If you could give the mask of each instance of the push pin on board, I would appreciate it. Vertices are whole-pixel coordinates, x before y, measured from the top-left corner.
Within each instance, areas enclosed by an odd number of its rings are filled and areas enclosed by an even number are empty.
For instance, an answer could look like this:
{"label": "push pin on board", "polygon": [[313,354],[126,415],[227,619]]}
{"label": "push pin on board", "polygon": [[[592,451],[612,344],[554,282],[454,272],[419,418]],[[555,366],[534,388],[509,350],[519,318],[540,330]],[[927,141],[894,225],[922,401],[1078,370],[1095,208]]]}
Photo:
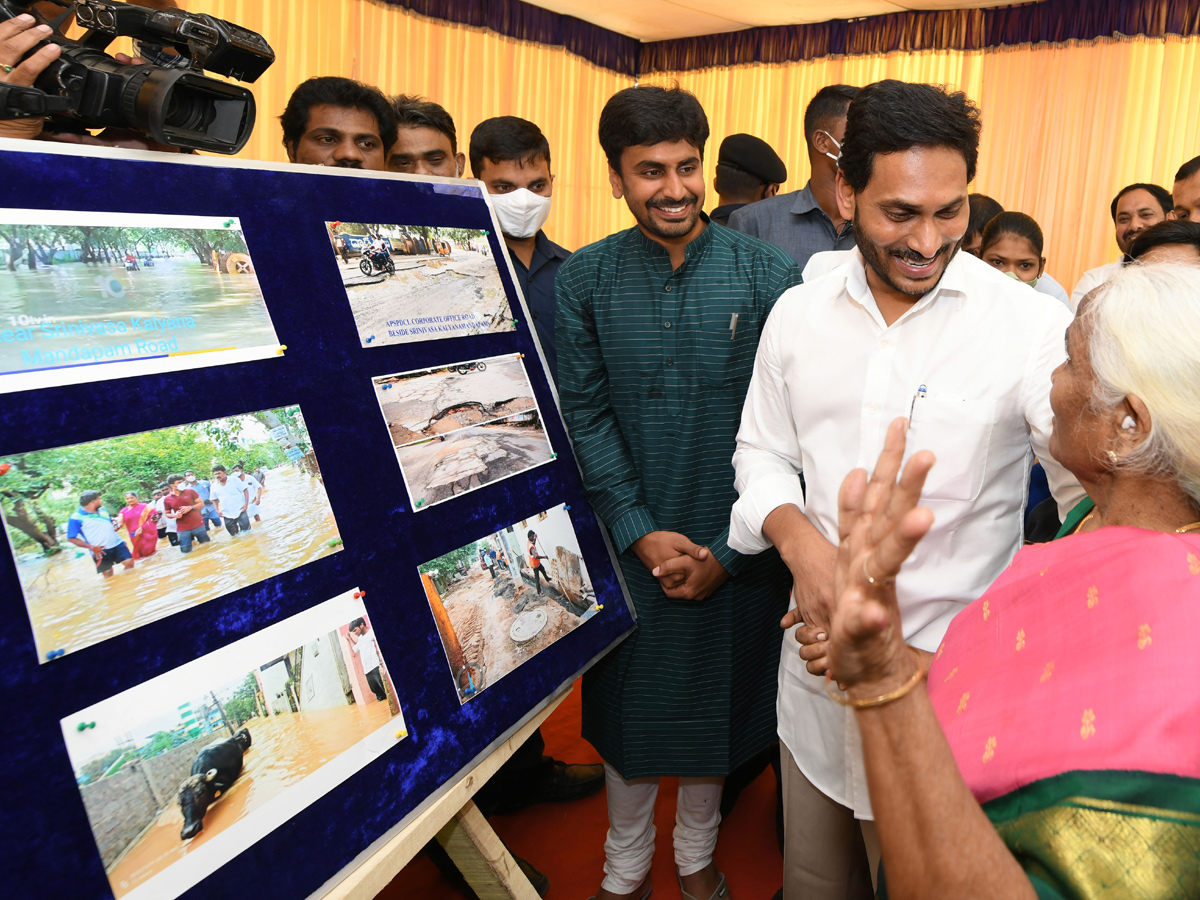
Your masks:
{"label": "push pin on board", "polygon": [[374,337],[376,336],[372,335],[367,338],[366,337],[365,343],[369,344],[370,343],[376,338]]}
{"label": "push pin on board", "polygon": [[276,355],[283,355],[287,349],[287,345],[280,344],[276,351]]}
{"label": "push pin on board", "polygon": [[551,455],[551,459],[556,459],[558,455],[557,453],[552,452]]}
{"label": "push pin on board", "polygon": [[604,609],[604,605],[602,604],[597,604],[597,609],[600,610]]}
{"label": "push pin on board", "polygon": [[226,229],[231,228],[236,224],[236,219],[230,219],[223,223]]}
{"label": "push pin on board", "polygon": [[563,504],[564,510],[569,511],[572,507],[568,504]]}
{"label": "push pin on board", "polygon": [[424,498],[420,499],[416,502],[415,507],[418,508],[422,506],[425,502]]}
{"label": "push pin on board", "polygon": [[78,723],[77,727],[77,731],[82,732],[88,729],[93,729],[96,727],[96,723],[94,722],[82,722]]}
{"label": "push pin on board", "polygon": [[392,388],[394,386],[391,384],[386,384],[381,386],[381,390],[387,390]]}
{"label": "push pin on board", "polygon": [[47,651],[46,656],[47,660],[51,660],[65,655],[65,649],[59,649],[55,650]]}
{"label": "push pin on board", "polygon": [[403,739],[408,736],[408,732],[404,729],[400,729],[395,732],[396,739]]}
{"label": "push pin on board", "polygon": [[358,590],[353,593],[353,597],[356,599],[359,599],[365,596],[365,591]]}
{"label": "push pin on board", "polygon": [[343,544],[342,539],[338,538],[333,538],[328,542],[328,546],[335,547]]}
{"label": "push pin on board", "polygon": [[519,320],[514,319],[513,322],[513,329],[516,330],[519,325]]}

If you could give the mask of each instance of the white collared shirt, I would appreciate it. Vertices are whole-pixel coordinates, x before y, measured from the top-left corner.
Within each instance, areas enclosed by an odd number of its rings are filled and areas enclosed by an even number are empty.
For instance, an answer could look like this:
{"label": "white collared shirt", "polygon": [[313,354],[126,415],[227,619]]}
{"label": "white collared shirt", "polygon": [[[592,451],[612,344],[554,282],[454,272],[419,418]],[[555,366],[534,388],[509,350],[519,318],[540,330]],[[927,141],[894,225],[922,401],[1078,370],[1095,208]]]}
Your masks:
{"label": "white collared shirt", "polygon": [[1094,268],[1085,272],[1080,278],[1071,295],[1070,300],[1072,311],[1077,310],[1080,302],[1090,291],[1105,283],[1118,273],[1123,265],[1121,258],[1117,261]]}
{"label": "white collared shirt", "polygon": [[[937,286],[889,327],[885,324],[867,284],[863,257],[856,248],[831,273],[784,292],[764,327],[733,460],[739,497],[732,511],[729,545],[742,553],[759,553],[771,545],[761,531],[766,515],[783,504],[795,503],[829,541],[837,541],[837,495],[843,479],[854,467],[873,468],[891,420],[912,413],[906,455],[927,448],[937,456],[921,501],[935,513],[935,524],[897,577],[897,593],[908,643],[934,652],[954,615],[984,592],[1021,547],[1023,512],[1034,454],[1042,461],[1062,515],[1084,494],[1073,477],[1048,456],[1050,374],[1065,356],[1064,335],[1071,313],[968,254],[957,253]],[[826,698],[823,679],[807,674],[791,630],[784,641],[779,678],[779,734],[808,780],[863,819],[871,816],[858,732],[852,713]],[[803,471],[807,500],[797,477]]]}

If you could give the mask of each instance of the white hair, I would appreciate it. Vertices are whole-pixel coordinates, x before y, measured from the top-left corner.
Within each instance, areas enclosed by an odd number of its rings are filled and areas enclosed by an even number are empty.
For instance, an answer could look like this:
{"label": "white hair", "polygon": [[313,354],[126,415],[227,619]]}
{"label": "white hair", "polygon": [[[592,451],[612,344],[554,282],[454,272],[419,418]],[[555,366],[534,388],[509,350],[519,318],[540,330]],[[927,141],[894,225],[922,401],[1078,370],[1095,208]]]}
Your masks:
{"label": "white hair", "polygon": [[1092,405],[1099,410],[1110,409],[1132,394],[1143,400],[1150,413],[1151,426],[1147,439],[1120,463],[1124,469],[1148,476],[1171,477],[1196,503],[1200,505],[1200,265],[1173,262],[1169,263],[1127,265],[1089,299],[1079,319],[1089,335],[1090,363],[1096,380]]}

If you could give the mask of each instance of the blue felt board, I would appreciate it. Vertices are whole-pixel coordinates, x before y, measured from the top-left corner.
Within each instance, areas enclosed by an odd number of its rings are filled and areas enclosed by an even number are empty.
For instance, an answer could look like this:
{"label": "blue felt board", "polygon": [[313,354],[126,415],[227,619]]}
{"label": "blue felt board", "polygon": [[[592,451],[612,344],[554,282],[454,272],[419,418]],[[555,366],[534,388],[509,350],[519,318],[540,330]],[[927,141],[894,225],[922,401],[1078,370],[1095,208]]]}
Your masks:
{"label": "blue felt board", "polygon": [[[284,354],[269,360],[0,395],[0,462],[7,455],[300,403],[345,548],[339,553],[39,666],[14,561],[6,547],[0,554],[0,676],[6,737],[0,753],[0,839],[4,896],[92,899],[111,895],[61,736],[60,719],[352,588],[361,587],[409,729],[409,737],[186,893],[183,897],[296,900],[314,892],[605,649],[634,625],[602,527],[585,502],[580,475],[488,206],[477,189],[397,176],[371,178],[300,166],[273,167],[218,159],[177,161],[168,155],[55,149],[32,143],[0,142],[0,207],[239,217]],[[417,565],[565,501],[569,509],[602,611],[462,706],[417,573]],[[515,352],[522,352],[557,460],[416,513],[411,509],[370,378],[375,376]],[[336,220],[487,229],[518,326],[514,332],[362,348],[324,224]]]}

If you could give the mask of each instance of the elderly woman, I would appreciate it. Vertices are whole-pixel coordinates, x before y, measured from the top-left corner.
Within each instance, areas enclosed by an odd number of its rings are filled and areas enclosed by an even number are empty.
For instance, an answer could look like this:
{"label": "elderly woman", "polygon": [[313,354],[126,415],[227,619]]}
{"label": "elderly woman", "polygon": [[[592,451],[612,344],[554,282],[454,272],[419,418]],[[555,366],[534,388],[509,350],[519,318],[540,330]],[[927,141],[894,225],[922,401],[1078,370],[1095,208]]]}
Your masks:
{"label": "elderly woman", "polygon": [[1067,334],[1068,359],[1053,373],[1053,454],[1082,482],[1095,506],[1070,536],[1023,549],[988,591],[956,617],[927,670],[928,658],[904,645],[893,583],[901,566],[933,522],[932,512],[917,505],[925,476],[935,462],[930,452],[914,453],[898,482],[906,424],[894,421],[873,476],[856,469],[841,487],[836,612],[826,647],[834,698],[856,709],[886,877],[880,893],[893,898],[1155,898],[1200,896],[1200,652],[1200,391],[1200,268],[1178,264],[1129,266],[1083,303]]}

